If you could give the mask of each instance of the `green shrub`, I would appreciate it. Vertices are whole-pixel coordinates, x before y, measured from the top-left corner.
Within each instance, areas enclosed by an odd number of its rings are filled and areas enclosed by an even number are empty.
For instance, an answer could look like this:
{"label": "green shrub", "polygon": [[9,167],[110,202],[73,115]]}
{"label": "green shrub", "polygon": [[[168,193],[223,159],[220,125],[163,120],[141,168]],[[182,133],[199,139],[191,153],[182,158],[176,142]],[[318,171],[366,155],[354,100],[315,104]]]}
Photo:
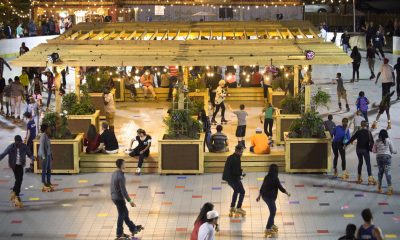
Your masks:
{"label": "green shrub", "polygon": [[289,129],[291,131],[290,132],[289,136],[295,138],[324,138],[325,136],[324,128],[323,124],[323,120],[316,111],[309,111],[302,114],[300,119],[296,119],[291,125]]}
{"label": "green shrub", "polygon": [[164,123],[165,123],[167,127],[167,131],[166,138],[179,139],[198,139],[202,127],[201,123],[197,120],[192,118],[192,117],[186,109],[176,109],[170,111],[169,116],[164,119]]}
{"label": "green shrub", "polygon": [[301,94],[300,94],[295,97],[294,97],[290,95],[286,95],[286,97],[281,101],[281,105],[282,113],[285,114],[300,114],[302,111],[302,107],[304,103],[304,96]]}
{"label": "green shrub", "polygon": [[316,94],[312,97],[312,102],[314,103],[316,110],[319,107],[327,107],[325,108],[329,109],[329,104],[331,100],[331,96],[327,93],[326,92],[319,89]]}
{"label": "green shrub", "polygon": [[92,103],[91,104],[90,98],[88,93],[88,89],[87,85],[81,85],[80,88],[82,94],[81,98],[78,103],[78,99],[75,93],[69,93],[63,96],[62,103],[62,111],[65,112],[70,115],[89,115],[94,114],[96,110]]}

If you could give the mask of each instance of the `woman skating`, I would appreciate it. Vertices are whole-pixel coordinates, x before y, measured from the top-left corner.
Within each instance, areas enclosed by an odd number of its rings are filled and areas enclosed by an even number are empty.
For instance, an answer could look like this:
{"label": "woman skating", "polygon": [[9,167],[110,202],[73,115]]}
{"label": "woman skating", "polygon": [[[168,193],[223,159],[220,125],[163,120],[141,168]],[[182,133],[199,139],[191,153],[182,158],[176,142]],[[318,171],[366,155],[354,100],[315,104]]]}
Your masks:
{"label": "woman skating", "polygon": [[256,200],[259,201],[261,196],[266,203],[269,209],[270,213],[266,227],[265,233],[265,237],[268,237],[278,232],[278,227],[274,224],[274,220],[276,213],[276,204],[275,202],[277,198],[278,189],[282,192],[290,196],[286,189],[282,186],[278,177],[278,166],[275,164],[270,165],[268,174],[265,177],[262,186],[261,186],[259,195]]}

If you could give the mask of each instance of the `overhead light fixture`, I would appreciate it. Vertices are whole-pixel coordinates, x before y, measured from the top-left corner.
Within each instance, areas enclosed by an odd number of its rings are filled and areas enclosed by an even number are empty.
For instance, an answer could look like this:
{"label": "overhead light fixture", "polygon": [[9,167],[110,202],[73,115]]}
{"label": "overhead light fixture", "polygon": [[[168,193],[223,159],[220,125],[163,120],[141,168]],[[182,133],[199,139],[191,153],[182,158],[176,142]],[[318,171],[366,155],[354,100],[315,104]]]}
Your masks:
{"label": "overhead light fixture", "polygon": [[48,61],[51,63],[56,63],[61,61],[59,55],[60,54],[53,52],[55,53],[53,53],[50,55],[48,55]]}
{"label": "overhead light fixture", "polygon": [[313,60],[315,56],[315,52],[311,50],[306,50],[305,53],[306,60]]}

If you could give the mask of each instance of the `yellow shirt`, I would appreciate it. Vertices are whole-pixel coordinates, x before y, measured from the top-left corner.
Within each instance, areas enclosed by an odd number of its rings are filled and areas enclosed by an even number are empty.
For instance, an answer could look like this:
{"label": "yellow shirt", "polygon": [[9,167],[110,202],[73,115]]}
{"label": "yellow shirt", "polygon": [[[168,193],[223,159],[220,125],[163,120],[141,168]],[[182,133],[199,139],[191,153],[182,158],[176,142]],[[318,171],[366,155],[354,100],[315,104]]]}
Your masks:
{"label": "yellow shirt", "polygon": [[269,154],[270,152],[270,148],[269,143],[268,145],[269,140],[267,135],[263,133],[257,133],[251,137],[251,146],[255,147],[254,148],[254,153],[259,154]]}
{"label": "yellow shirt", "polygon": [[21,84],[25,87],[28,87],[29,85],[29,76],[27,74],[23,74],[19,77],[20,79]]}

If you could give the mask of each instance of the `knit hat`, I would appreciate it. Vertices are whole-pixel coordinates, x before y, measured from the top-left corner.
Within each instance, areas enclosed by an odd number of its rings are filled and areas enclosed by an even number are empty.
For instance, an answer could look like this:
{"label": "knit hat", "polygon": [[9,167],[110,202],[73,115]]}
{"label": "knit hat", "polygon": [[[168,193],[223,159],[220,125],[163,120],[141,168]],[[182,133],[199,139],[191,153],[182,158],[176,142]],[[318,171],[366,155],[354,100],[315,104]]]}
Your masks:
{"label": "knit hat", "polygon": [[218,212],[214,210],[210,211],[208,211],[207,214],[207,219],[210,219],[208,220],[218,218],[219,216]]}

